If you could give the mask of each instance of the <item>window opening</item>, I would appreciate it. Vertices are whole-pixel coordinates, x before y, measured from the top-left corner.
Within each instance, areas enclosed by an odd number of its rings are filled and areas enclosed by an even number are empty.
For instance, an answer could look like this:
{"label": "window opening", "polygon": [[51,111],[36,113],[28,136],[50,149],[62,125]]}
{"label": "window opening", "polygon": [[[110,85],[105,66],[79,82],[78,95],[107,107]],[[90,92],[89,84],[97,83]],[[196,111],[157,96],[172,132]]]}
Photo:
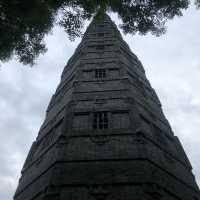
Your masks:
{"label": "window opening", "polygon": [[96,112],[95,114],[94,112],[93,119],[93,129],[98,129],[102,130],[104,129],[108,129],[108,112]]}
{"label": "window opening", "polygon": [[105,78],[106,76],[106,70],[104,69],[96,69],[95,72],[95,78]]}

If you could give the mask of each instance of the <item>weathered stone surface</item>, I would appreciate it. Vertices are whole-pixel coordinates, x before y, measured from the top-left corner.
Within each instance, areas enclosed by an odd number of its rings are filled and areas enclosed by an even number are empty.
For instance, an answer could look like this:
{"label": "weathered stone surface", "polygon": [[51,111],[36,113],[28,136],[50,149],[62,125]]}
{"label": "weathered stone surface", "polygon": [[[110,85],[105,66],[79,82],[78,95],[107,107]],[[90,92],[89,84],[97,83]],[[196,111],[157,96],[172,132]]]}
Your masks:
{"label": "weathered stone surface", "polygon": [[69,61],[62,74],[60,83],[48,106],[45,120],[35,141],[32,146],[22,170],[22,175],[14,199],[20,200],[110,200],[108,199],[124,200],[200,200],[199,190],[191,171],[191,166],[185,153],[178,139],[173,133],[169,124],[162,111],[160,102],[154,90],[147,79],[141,63],[122,38],[115,25],[107,15],[101,23],[94,20],[87,29],[82,41]]}

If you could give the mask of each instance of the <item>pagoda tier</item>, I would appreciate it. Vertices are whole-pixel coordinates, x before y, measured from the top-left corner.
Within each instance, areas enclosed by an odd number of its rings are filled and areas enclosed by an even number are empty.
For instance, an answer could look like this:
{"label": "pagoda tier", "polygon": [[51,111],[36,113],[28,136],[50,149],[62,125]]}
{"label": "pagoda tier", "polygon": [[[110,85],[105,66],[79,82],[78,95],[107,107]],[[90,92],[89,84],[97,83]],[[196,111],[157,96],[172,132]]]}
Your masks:
{"label": "pagoda tier", "polygon": [[191,165],[178,139],[173,133],[169,124],[163,113],[159,99],[146,77],[144,69],[136,55],[132,53],[129,47],[122,37],[116,26],[111,20],[109,16],[105,15],[102,20],[94,19],[87,29],[80,44],[64,69],[60,83],[48,106],[45,120],[41,127],[37,137],[31,148],[22,170],[22,175],[14,199],[19,200],[136,200],[200,200],[200,193],[191,170]]}

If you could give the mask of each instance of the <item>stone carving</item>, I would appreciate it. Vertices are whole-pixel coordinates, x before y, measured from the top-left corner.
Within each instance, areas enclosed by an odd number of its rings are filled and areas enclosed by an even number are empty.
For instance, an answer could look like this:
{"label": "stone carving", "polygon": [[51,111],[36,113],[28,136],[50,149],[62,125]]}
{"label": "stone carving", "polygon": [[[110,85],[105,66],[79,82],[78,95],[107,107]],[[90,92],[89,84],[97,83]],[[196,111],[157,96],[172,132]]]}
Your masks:
{"label": "stone carving", "polygon": [[97,144],[98,145],[103,145],[111,140],[111,136],[100,135],[98,136],[90,136],[90,138],[92,142]]}
{"label": "stone carving", "polygon": [[108,197],[111,193],[110,188],[107,187],[109,186],[98,185],[93,186],[89,187],[89,196],[95,197],[93,198],[96,200],[108,200]]}
{"label": "stone carving", "polygon": [[120,129],[129,128],[130,124],[130,119],[129,112],[127,111],[122,111],[120,112],[116,112],[112,113],[112,128],[116,129]]}
{"label": "stone carving", "polygon": [[58,149],[66,147],[69,141],[69,138],[67,136],[63,135],[62,135],[60,136],[59,137],[56,145],[56,149],[57,147]]}
{"label": "stone carving", "polygon": [[141,131],[143,130],[138,129],[132,137],[133,138],[132,143],[135,144],[147,144],[147,140],[145,138],[145,134]]}
{"label": "stone carving", "polygon": [[89,113],[77,113],[74,115],[73,122],[72,126],[74,130],[87,130],[89,127]]}

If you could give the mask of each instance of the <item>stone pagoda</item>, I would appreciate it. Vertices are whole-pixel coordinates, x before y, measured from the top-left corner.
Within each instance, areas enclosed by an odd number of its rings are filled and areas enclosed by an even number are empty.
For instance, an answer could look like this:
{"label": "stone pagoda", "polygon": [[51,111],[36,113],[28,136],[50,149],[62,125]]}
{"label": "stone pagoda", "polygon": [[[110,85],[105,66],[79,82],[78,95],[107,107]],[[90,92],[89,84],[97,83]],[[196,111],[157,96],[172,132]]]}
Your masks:
{"label": "stone pagoda", "polygon": [[68,62],[62,74],[60,83],[48,106],[45,120],[41,127],[35,142],[33,143],[22,170],[22,174],[13,200],[144,200],[200,200],[200,193],[193,174],[191,165],[178,139],[174,134],[162,111],[161,104],[154,90],[147,79],[142,65],[136,55],[132,53],[129,47],[122,37],[116,26],[111,20],[109,16],[105,15],[102,20],[94,18],[85,33],[81,42]]}

